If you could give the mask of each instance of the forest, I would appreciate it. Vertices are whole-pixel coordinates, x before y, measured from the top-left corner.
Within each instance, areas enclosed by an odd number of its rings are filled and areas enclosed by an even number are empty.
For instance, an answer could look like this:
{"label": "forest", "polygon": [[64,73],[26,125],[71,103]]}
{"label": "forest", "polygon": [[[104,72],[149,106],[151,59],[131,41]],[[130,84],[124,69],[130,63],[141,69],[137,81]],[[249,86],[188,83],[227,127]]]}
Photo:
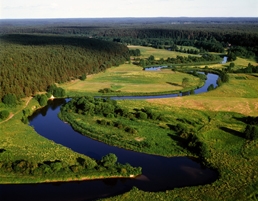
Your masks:
{"label": "forest", "polygon": [[1,45],[0,46],[0,99],[9,94],[15,94],[19,98],[32,95],[40,91],[46,91],[47,87],[55,83],[60,83],[74,79],[76,79],[85,74],[92,74],[100,72],[112,66],[117,66],[125,62],[129,57],[129,52],[128,48],[120,44],[81,37],[74,37],[47,35],[28,35],[10,34],[0,36]]}

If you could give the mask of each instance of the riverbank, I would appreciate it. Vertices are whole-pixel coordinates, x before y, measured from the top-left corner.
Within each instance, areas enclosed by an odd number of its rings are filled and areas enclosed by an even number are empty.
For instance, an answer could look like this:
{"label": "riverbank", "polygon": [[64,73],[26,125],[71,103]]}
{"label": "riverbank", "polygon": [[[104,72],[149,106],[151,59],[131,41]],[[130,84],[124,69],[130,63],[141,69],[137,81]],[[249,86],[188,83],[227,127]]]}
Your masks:
{"label": "riverbank", "polygon": [[[17,183],[40,183],[48,181],[69,181],[71,177],[75,180],[85,180],[85,178],[96,179],[102,178],[119,177],[125,177],[129,178],[135,170],[136,175],[140,174],[141,169],[135,169],[130,166],[116,165],[110,169],[101,165],[100,163],[82,154],[77,153],[68,148],[49,140],[37,134],[34,129],[21,121],[24,109],[32,111],[40,107],[38,103],[34,98],[29,101],[17,106],[15,110],[16,112],[14,116],[7,121],[0,124],[1,133],[0,134],[0,165],[1,169],[0,174],[0,183],[4,184]],[[127,171],[118,172],[124,169]],[[100,168],[100,170],[95,169],[93,168]]]}

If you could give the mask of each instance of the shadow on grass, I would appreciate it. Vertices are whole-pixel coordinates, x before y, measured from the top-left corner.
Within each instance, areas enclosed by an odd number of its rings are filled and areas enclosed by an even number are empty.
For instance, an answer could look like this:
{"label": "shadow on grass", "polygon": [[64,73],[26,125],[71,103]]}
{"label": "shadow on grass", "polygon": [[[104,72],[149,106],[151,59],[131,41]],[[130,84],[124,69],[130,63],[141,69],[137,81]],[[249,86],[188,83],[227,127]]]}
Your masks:
{"label": "shadow on grass", "polygon": [[172,140],[176,142],[177,145],[183,148],[188,150],[188,145],[187,147],[188,141],[187,140],[181,137],[174,135],[168,133],[168,135]]}
{"label": "shadow on grass", "polygon": [[252,74],[252,76],[258,78],[258,75]]}
{"label": "shadow on grass", "polygon": [[60,160],[57,160],[53,161],[44,161],[43,163],[47,165],[51,165],[52,163],[61,162]]}
{"label": "shadow on grass", "polygon": [[243,132],[242,134],[241,132],[228,128],[224,127],[220,127],[221,130],[223,131],[231,134],[238,137],[244,138]]}
{"label": "shadow on grass", "polygon": [[258,125],[258,117],[254,117],[249,116],[245,117],[232,117],[235,119],[244,123],[252,125]]}
{"label": "shadow on grass", "polygon": [[2,153],[6,151],[5,149],[0,149],[0,153]]}
{"label": "shadow on grass", "polygon": [[166,82],[166,83],[171,85],[174,86],[180,86],[181,88],[182,85],[175,83],[170,82]]}

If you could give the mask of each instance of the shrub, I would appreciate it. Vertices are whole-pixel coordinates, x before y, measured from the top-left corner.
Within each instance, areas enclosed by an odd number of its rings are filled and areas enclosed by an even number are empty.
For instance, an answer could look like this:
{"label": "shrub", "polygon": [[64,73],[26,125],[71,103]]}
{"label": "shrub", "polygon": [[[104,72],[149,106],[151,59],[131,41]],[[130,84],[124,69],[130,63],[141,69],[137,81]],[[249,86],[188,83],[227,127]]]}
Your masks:
{"label": "shrub", "polygon": [[1,111],[0,112],[0,119],[4,120],[4,119],[8,118],[9,114],[10,114],[9,111],[5,110]]}
{"label": "shrub", "polygon": [[146,120],[148,116],[145,112],[140,112],[137,114],[137,118],[141,119]]}
{"label": "shrub", "polygon": [[87,77],[85,73],[80,76],[80,80],[84,81],[84,79],[85,81]]}

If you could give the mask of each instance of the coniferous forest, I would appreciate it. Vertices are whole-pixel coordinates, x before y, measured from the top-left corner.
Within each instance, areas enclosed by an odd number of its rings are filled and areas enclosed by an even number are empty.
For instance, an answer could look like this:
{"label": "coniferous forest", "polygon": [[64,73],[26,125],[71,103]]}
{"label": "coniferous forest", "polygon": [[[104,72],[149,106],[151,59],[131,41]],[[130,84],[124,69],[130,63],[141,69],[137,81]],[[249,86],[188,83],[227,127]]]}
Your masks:
{"label": "coniferous forest", "polygon": [[18,98],[31,95],[39,91],[45,91],[51,84],[63,82],[78,78],[84,74],[91,74],[100,72],[112,66],[116,66],[125,62],[129,56],[129,51],[127,47],[120,44],[82,37],[72,37],[48,35],[42,35],[28,34],[24,35],[14,34],[2,35],[0,38],[1,43],[0,50],[0,99],[7,94],[15,94]]}

